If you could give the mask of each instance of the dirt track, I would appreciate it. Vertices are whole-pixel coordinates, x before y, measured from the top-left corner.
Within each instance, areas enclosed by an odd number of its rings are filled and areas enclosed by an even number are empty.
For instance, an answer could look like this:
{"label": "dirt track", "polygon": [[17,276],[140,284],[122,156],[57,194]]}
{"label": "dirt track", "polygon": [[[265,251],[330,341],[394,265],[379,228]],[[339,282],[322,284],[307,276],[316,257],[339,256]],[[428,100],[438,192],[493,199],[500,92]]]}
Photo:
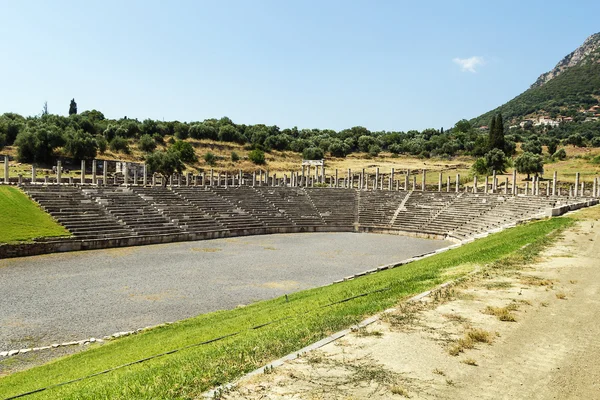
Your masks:
{"label": "dirt track", "polygon": [[[388,316],[382,321],[313,352],[270,373],[239,384],[235,391],[226,395],[226,399],[399,399],[406,396],[415,399],[600,399],[600,223],[594,221],[598,216],[598,210],[588,210],[586,219],[568,231],[550,248],[545,251],[541,260],[534,265],[490,271],[449,290],[445,299],[409,307]],[[484,339],[456,355],[449,354],[459,339],[463,338],[470,332],[484,332]],[[509,307],[507,313],[515,318],[514,322],[500,321],[499,317],[488,313],[488,306],[500,308]]]}

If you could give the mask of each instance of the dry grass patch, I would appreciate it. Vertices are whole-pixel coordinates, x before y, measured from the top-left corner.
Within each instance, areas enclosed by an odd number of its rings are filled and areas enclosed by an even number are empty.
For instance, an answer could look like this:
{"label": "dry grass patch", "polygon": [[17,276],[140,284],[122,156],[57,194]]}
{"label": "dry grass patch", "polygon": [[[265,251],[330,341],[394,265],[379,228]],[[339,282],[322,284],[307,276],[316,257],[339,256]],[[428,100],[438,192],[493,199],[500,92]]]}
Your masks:
{"label": "dry grass patch", "polygon": [[358,337],[382,337],[383,335],[382,331],[376,330],[368,330],[367,328],[363,327],[362,328],[354,329],[353,327],[352,332]]}
{"label": "dry grass patch", "polygon": [[461,362],[467,365],[474,366],[478,366],[477,361],[471,358],[468,358],[464,360]]}
{"label": "dry grass patch", "polygon": [[567,300],[567,297],[565,293],[561,292],[560,293],[556,293],[556,298],[562,300]]}
{"label": "dry grass patch", "polygon": [[510,311],[515,311],[518,309],[518,305],[513,303],[505,307],[499,307],[487,306],[483,313],[495,316],[501,321],[508,322],[516,322],[516,316]]}
{"label": "dry grass patch", "polygon": [[550,279],[546,279],[534,276],[526,275],[528,276],[523,276],[520,278],[520,282],[525,285],[534,286],[545,286],[552,287],[554,283],[555,282]]}
{"label": "dry grass patch", "polygon": [[395,395],[398,395],[409,398],[409,394],[408,392],[403,386],[399,385],[394,385],[390,388],[390,392]]}
{"label": "dry grass patch", "polygon": [[453,356],[457,356],[465,350],[468,349],[473,349],[477,343],[482,343],[491,344],[493,341],[493,334],[489,332],[482,329],[472,329],[467,331],[464,336],[456,341],[450,346],[448,350],[449,354]]}

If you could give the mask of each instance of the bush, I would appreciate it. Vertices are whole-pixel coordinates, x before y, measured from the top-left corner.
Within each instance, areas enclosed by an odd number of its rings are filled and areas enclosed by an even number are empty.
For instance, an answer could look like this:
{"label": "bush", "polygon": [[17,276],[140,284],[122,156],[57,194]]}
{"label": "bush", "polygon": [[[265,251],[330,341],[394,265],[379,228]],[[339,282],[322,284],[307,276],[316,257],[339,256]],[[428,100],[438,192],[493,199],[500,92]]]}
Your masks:
{"label": "bush", "polygon": [[263,151],[256,149],[249,152],[248,157],[254,164],[261,165],[266,163],[265,159],[265,155]]}
{"label": "bush", "polygon": [[169,151],[178,152],[181,161],[190,163],[198,161],[193,147],[189,142],[180,141],[176,141],[173,145],[169,147]]}
{"label": "bush", "polygon": [[553,154],[553,158],[555,158],[559,160],[564,160],[568,157],[564,148],[561,148]]}
{"label": "bush", "polygon": [[125,154],[129,154],[131,152],[130,151],[127,139],[124,138],[119,136],[116,136],[111,140],[109,144],[109,148],[114,152],[121,152]]}
{"label": "bush", "polygon": [[320,160],[324,158],[324,154],[322,149],[317,147],[308,147],[303,150],[303,159],[308,160]]}
{"label": "bush", "polygon": [[216,164],[217,159],[216,155],[211,152],[207,152],[204,156],[204,160],[208,165],[213,166]]}
{"label": "bush", "polygon": [[144,152],[151,152],[155,150],[157,146],[156,142],[155,141],[150,135],[146,134],[145,134],[140,137],[140,138],[137,145],[140,150]]}
{"label": "bush", "polygon": [[93,159],[97,153],[97,142],[92,136],[92,135],[81,130],[75,132],[71,131],[66,137],[66,142],[64,148],[68,155],[77,160],[88,159]]}
{"label": "bush", "polygon": [[374,144],[369,147],[369,155],[373,156],[374,157],[379,155],[379,154],[382,150],[380,146],[376,144]]}
{"label": "bush", "polygon": [[240,160],[240,159],[239,155],[235,152],[231,152],[231,160],[232,162],[236,162]]}
{"label": "bush", "polygon": [[104,154],[106,151],[108,147],[108,143],[104,136],[100,135],[96,135],[95,140],[98,151],[100,154]]}

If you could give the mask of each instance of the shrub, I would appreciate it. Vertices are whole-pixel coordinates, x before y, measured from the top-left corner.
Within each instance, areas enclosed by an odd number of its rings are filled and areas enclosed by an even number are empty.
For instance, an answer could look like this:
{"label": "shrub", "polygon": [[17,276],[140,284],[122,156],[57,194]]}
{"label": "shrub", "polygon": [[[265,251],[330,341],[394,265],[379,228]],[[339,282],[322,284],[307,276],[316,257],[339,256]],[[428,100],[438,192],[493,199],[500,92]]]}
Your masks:
{"label": "shrub", "polygon": [[261,165],[266,163],[265,159],[265,155],[263,151],[261,150],[256,149],[249,152],[248,157],[254,164]]}
{"label": "shrub", "polygon": [[553,157],[560,160],[565,160],[567,156],[566,152],[564,148],[561,148],[553,154]]}
{"label": "shrub", "polygon": [[369,147],[369,155],[373,156],[374,157],[378,155],[382,150],[380,146],[376,144],[374,144]]}
{"label": "shrub", "polygon": [[204,160],[208,165],[213,166],[216,164],[217,157],[211,152],[207,152],[204,156]]}
{"label": "shrub", "polygon": [[100,135],[97,135],[95,139],[98,150],[100,154],[104,154],[106,151],[108,147],[108,143],[105,137]]}
{"label": "shrub", "polygon": [[235,152],[231,152],[231,160],[232,162],[236,162],[240,160],[240,159],[239,155]]}
{"label": "shrub", "polygon": [[151,152],[155,150],[156,146],[157,146],[155,141],[150,135],[146,134],[145,134],[140,137],[140,138],[138,142],[138,147],[141,151],[146,152]]}
{"label": "shrub", "polygon": [[303,150],[303,159],[308,160],[320,160],[324,158],[324,154],[322,149],[317,147],[308,147]]}
{"label": "shrub", "polygon": [[176,141],[173,145],[169,147],[169,151],[178,152],[181,160],[181,161],[186,162],[196,162],[197,160],[193,146],[188,142],[180,141]]}
{"label": "shrub", "polygon": [[115,136],[110,142],[109,144],[109,148],[114,152],[121,152],[127,154],[131,153],[130,152],[130,151],[127,139],[124,138],[119,136]]}

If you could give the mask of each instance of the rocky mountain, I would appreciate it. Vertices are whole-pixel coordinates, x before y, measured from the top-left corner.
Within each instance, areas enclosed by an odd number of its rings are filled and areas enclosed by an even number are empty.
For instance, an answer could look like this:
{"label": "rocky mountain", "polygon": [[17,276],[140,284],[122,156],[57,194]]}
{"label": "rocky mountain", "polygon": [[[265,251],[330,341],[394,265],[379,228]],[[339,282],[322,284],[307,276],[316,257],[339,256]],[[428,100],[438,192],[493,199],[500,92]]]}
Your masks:
{"label": "rocky mountain", "polygon": [[587,38],[581,46],[571,53],[563,58],[552,70],[541,75],[531,87],[532,88],[543,86],[547,82],[556,77],[570,68],[574,67],[582,63],[589,62],[600,62],[600,52],[598,51],[600,48],[600,33],[597,33]]}
{"label": "rocky mountain", "polygon": [[553,120],[563,120],[567,118],[577,121],[582,121],[589,117],[585,111],[600,103],[600,32],[587,38],[582,45],[562,59],[552,70],[541,75],[529,89],[505,104],[470,121],[476,126],[487,125],[492,115],[500,111],[510,124],[514,124],[525,119],[533,119],[545,116]]}

